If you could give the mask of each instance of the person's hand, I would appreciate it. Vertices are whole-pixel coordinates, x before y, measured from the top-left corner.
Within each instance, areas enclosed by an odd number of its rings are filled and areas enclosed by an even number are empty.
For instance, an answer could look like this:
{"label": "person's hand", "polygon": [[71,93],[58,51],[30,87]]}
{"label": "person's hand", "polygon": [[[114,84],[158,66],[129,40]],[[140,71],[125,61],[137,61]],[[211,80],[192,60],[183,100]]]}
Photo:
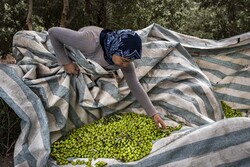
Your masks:
{"label": "person's hand", "polygon": [[[166,127],[166,124],[165,123],[161,118],[159,115],[160,114],[155,114],[153,117],[153,119],[157,128],[160,128],[161,125],[162,130],[163,129],[167,128]],[[160,124],[160,126],[158,125]]]}
{"label": "person's hand", "polygon": [[65,68],[66,73],[71,74],[78,74],[79,70],[78,66],[74,63],[72,61],[71,63],[64,65],[64,70]]}

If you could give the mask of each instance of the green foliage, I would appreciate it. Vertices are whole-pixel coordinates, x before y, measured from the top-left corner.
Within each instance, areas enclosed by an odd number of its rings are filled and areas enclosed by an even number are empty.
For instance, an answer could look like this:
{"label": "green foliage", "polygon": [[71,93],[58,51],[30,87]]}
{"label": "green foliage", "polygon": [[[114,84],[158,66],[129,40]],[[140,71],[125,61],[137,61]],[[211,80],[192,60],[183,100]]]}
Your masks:
{"label": "green foliage", "polygon": [[250,18],[250,1],[242,0],[195,0],[200,3],[200,9],[206,10],[213,9],[213,13],[215,14],[214,20],[212,20],[213,28],[214,26],[213,37],[216,39],[226,38],[232,36],[240,34],[246,32],[248,32],[250,28],[249,26]]}
{"label": "green foliage", "polygon": [[0,18],[1,22],[0,27],[0,51],[7,53],[9,53],[11,52],[12,42],[13,35],[15,34],[16,30],[22,30],[25,25],[25,19],[26,14],[25,7],[26,7],[23,1],[17,0],[7,1],[9,0],[2,0],[2,2],[0,4],[0,10],[1,10],[0,14]]}
{"label": "green foliage", "polygon": [[[128,28],[136,30],[144,28],[153,23],[157,23],[169,29],[182,33],[195,36],[202,38],[219,39],[225,38],[243,33],[249,31],[250,27],[250,1],[242,0],[235,0],[231,1],[227,0],[177,0],[125,0],[87,0],[83,1],[79,0],[69,0],[69,13],[76,12],[68,27],[76,30],[84,26],[93,25],[100,26],[105,28],[116,29]],[[28,1],[20,0],[2,0],[0,4],[0,18],[2,22],[0,29],[1,32],[0,37],[0,51],[11,52],[12,38],[16,32],[27,28],[26,24],[26,20],[28,9]],[[48,1],[48,0],[33,1],[34,5],[33,9],[32,24],[35,31],[39,31],[48,30],[51,26],[60,26],[61,15],[63,7],[63,0]]]}
{"label": "green foliage", "polygon": [[224,112],[226,118],[241,117],[243,116],[241,111],[239,110],[235,110],[233,109],[229,106],[223,101],[221,101],[222,108]]}
{"label": "green foliage", "polygon": [[35,29],[33,30],[36,30],[36,27],[44,27],[45,31],[46,30],[50,27],[55,26],[59,26],[60,18],[62,12],[63,6],[63,1],[59,0],[54,1],[42,0],[37,1],[33,0],[34,5],[33,10],[33,26],[35,26]]}
{"label": "green foliage", "polygon": [[135,161],[140,159],[149,154],[152,148],[152,143],[156,140],[170,135],[173,131],[181,129],[181,125],[174,127],[169,126],[163,131],[155,127],[154,121],[150,118],[144,115],[132,113],[125,113],[123,114],[117,114],[107,117],[102,118],[90,124],[84,126],[80,128],[75,129],[70,133],[59,140],[53,143],[51,149],[51,156],[60,164],[68,164],[67,158],[73,157],[76,158],[114,158],[121,161],[126,162]]}

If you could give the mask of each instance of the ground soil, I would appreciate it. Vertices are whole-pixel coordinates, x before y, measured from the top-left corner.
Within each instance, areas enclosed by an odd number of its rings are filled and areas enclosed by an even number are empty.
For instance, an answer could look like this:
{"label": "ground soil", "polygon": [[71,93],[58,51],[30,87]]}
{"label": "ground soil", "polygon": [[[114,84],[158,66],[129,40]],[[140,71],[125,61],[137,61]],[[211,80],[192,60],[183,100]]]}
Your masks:
{"label": "ground soil", "polygon": [[0,59],[0,63],[5,64],[15,64],[16,63],[15,58],[11,55],[13,54],[6,54],[8,55],[1,56]]}
{"label": "ground soil", "polygon": [[1,166],[6,167],[13,167],[14,166],[13,159],[13,153],[5,155],[5,157],[2,157],[4,158],[0,161],[1,165]]}

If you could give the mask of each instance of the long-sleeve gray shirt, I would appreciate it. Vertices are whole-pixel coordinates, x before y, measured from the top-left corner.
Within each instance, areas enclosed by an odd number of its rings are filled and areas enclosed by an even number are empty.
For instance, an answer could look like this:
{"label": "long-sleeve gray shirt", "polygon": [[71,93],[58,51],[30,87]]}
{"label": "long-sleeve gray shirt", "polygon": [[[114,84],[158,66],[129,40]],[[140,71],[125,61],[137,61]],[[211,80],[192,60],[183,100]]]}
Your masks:
{"label": "long-sleeve gray shirt", "polygon": [[[58,61],[60,65],[63,65],[71,63],[71,61],[64,51],[64,45],[70,46],[81,51],[87,59],[91,59],[99,64],[107,70],[116,70],[120,68],[115,65],[110,65],[106,62],[104,58],[104,54],[102,48],[100,44],[99,37],[100,33],[103,29],[99,27],[93,26],[89,26],[87,27],[82,27],[79,31],[75,31],[70,29],[59,27],[53,27],[48,30],[50,39],[56,55]],[[136,76],[134,64],[130,63],[127,67],[121,69],[125,79],[132,93],[136,98],[144,109],[149,117],[151,117],[156,114],[156,110],[152,103],[147,94],[141,85]]]}

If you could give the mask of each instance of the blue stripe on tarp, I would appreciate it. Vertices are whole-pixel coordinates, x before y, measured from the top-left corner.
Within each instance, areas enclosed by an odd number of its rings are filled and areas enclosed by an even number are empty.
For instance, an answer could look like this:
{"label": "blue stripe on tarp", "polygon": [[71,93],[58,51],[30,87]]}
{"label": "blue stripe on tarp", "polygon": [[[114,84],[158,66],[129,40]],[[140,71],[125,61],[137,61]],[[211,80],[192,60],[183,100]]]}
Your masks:
{"label": "blue stripe on tarp", "polygon": [[245,85],[233,83],[230,83],[226,84],[216,84],[215,86],[216,90],[218,88],[228,88],[236,90],[242,91],[247,93],[248,91],[250,94],[250,85]]}
{"label": "blue stripe on tarp", "polygon": [[[172,50],[175,46],[176,48],[176,44],[178,43],[169,42],[165,41],[159,41],[155,42],[153,41],[149,43],[144,43],[143,47],[150,49],[157,49],[170,50],[168,49]],[[158,55],[154,55],[152,57],[156,56]]]}
{"label": "blue stripe on tarp", "polygon": [[66,119],[62,113],[61,110],[58,106],[51,106],[50,108],[46,109],[46,113],[47,112],[53,115],[55,120],[56,126],[60,129],[61,129],[65,126],[66,122]]}
{"label": "blue stripe on tarp", "polygon": [[[218,54],[227,53],[243,50],[250,48],[249,44],[248,43],[243,45],[231,47],[224,46],[222,47],[219,46],[221,41],[222,42],[226,41],[231,38],[218,41],[213,40],[209,40],[212,42],[216,42],[218,47],[216,47],[216,45],[208,43],[209,47],[204,41],[203,43],[203,39],[197,39],[199,38],[193,39],[189,39],[191,38],[187,37],[188,41],[185,43],[186,42],[181,43],[187,38],[183,37],[180,37],[179,34],[181,35],[183,35],[177,32],[171,31],[157,24],[152,24],[153,28],[150,28],[161,33],[161,35],[165,36],[165,40],[172,42],[177,42],[184,46],[185,49],[190,53],[196,53],[195,56],[197,53],[202,54],[213,55]],[[191,46],[185,47],[186,44],[193,45]],[[210,49],[210,48],[212,46],[216,48]],[[147,30],[150,31],[150,30],[151,29]],[[244,35],[246,34],[241,34]],[[237,40],[236,38],[235,41]]]}
{"label": "blue stripe on tarp", "polygon": [[[33,48],[29,47],[27,51],[29,52],[29,55],[35,54],[34,55],[40,58],[46,59],[52,61],[53,63],[57,63],[56,57],[51,53],[47,52],[40,52],[36,47],[35,51]],[[22,38],[26,40],[36,42],[37,45],[41,45],[41,44],[37,42],[43,42],[41,41],[37,41],[35,37],[35,35],[32,35],[28,33],[23,32],[25,31],[20,31],[15,34],[16,38]],[[22,47],[25,47],[17,43],[13,43],[13,50],[19,50],[18,47],[24,48]],[[40,36],[44,41],[47,39],[43,39],[47,37],[47,34],[44,34],[44,37],[41,37],[41,34]],[[36,32],[37,35],[40,35],[38,34],[40,33]],[[27,52],[25,53],[25,57],[27,56],[26,54]]]}
{"label": "blue stripe on tarp", "polygon": [[[197,96],[203,100],[206,105],[205,104],[206,111],[209,117],[210,118],[214,120],[215,120],[214,111],[214,110],[211,104],[210,103],[209,99],[206,95],[206,92],[204,92],[204,89],[199,85],[192,82],[187,79],[183,79],[185,80],[181,80],[181,83],[186,85],[194,91]],[[166,78],[156,77],[149,77],[145,78],[145,77],[143,78],[139,81],[143,84],[148,83],[146,84],[154,83],[158,83],[170,81],[176,82],[180,82],[178,78],[164,77]],[[200,111],[199,107],[198,106],[197,110]],[[207,85],[208,87],[211,85]],[[183,98],[183,96],[180,97]],[[214,96],[215,98],[217,97],[215,96]],[[194,103],[191,101],[190,101],[190,102]],[[158,87],[157,89],[159,89]],[[212,93],[212,90],[211,91]]]}
{"label": "blue stripe on tarp", "polygon": [[190,111],[185,108],[181,108],[177,106],[171,104],[161,100],[162,101],[153,101],[153,104],[156,106],[161,106],[161,108],[162,108],[169,113],[173,114],[171,115],[176,115],[184,119],[188,122],[192,124],[194,124],[198,126],[204,125],[208,123],[210,123],[206,121],[199,116],[198,116],[191,111]]}
{"label": "blue stripe on tarp", "polygon": [[[121,164],[115,164],[111,166],[114,167],[128,167],[132,166],[137,167],[148,167],[164,165],[178,161],[183,160],[194,157],[199,157],[204,156],[209,153],[214,153],[232,146],[236,146],[243,143],[248,142],[250,141],[250,128],[246,128],[240,130],[225,134],[226,135],[218,136],[214,137],[196,142],[178,147],[164,152],[150,157],[145,158],[139,161],[136,165],[127,163]],[[193,133],[191,133],[185,136],[186,137],[187,137]],[[213,129],[216,130],[218,129]]]}
{"label": "blue stripe on tarp", "polygon": [[[83,75],[79,75],[78,77],[75,75],[73,75],[73,80],[72,78],[71,82],[72,80],[71,85],[75,85],[75,89],[74,87],[76,94],[77,92],[76,97],[77,95],[77,100],[76,102],[80,104],[80,107],[83,107],[85,111],[88,115],[90,117],[94,120],[100,119],[98,117],[93,114],[94,113],[89,112],[87,108],[84,107],[86,106],[82,106],[82,101],[84,101],[85,95],[85,89],[89,89],[87,86],[87,84],[85,82]],[[91,108],[99,108],[103,106],[104,105],[100,103],[95,100],[94,100],[92,104]],[[88,91],[90,90],[86,90]]]}
{"label": "blue stripe on tarp", "polygon": [[154,26],[154,24],[150,25],[149,26],[145,28],[140,30],[139,33],[137,30],[138,35],[141,37],[142,41],[142,43],[143,43],[147,42],[147,38],[149,34],[149,33],[152,29]]}
{"label": "blue stripe on tarp", "polygon": [[162,60],[164,58],[155,56],[153,57],[143,57],[140,59],[133,61],[133,62],[135,66],[135,68],[143,66],[147,66],[150,67],[154,66]]}
{"label": "blue stripe on tarp", "polygon": [[221,100],[222,100],[230,102],[234,102],[240,104],[246,105],[250,105],[250,99],[245,98],[241,97],[234,96],[229,93],[231,92],[227,92],[230,94],[226,94],[215,92],[216,96]]}
{"label": "blue stripe on tarp", "polygon": [[225,56],[227,57],[231,57],[230,58],[234,59],[238,60],[236,59],[241,59],[250,60],[250,56],[240,53],[236,52],[237,53],[229,53]]}
{"label": "blue stripe on tarp", "polygon": [[[47,93],[43,86],[39,84],[33,84],[32,80],[28,80],[24,83],[31,88],[39,97],[43,103],[43,105],[45,108],[46,112],[48,112],[53,115],[56,121],[56,123],[57,127],[61,129],[62,128],[65,126],[66,120],[59,107],[58,106],[54,106],[48,107],[49,105]],[[64,96],[63,96],[62,92],[56,91],[54,92],[56,96],[61,96],[61,98],[66,97]],[[47,80],[44,80],[43,82],[49,81],[52,78],[55,80],[57,78],[51,77],[47,77]],[[62,90],[64,89],[64,93],[66,92],[65,87],[61,86],[62,87],[57,89]],[[52,86],[47,82],[47,83],[50,88],[53,87],[53,83]],[[66,100],[65,98],[64,100]]]}
{"label": "blue stripe on tarp", "polygon": [[207,72],[212,74],[213,75],[221,79],[222,79],[227,76],[227,75],[223,73],[223,72],[216,69],[210,69],[202,67],[199,68],[204,72]]}
{"label": "blue stripe on tarp", "polygon": [[96,83],[99,89],[100,87],[100,90],[105,90],[105,92],[106,92],[111,96],[118,101],[122,98],[119,92],[119,90],[117,86],[107,81],[99,79]]}
{"label": "blue stripe on tarp", "polygon": [[228,54],[232,52],[238,52],[236,51],[246,50],[250,48],[249,43],[244,45],[231,47],[230,48],[226,46],[221,48],[214,48],[216,49],[212,48],[213,49],[206,48],[202,49],[204,48],[199,48],[195,46],[194,45],[189,47],[185,47],[189,53],[194,54],[194,57],[198,57],[195,55],[200,54],[197,56],[202,55],[215,55],[224,54]]}
{"label": "blue stripe on tarp", "polygon": [[198,66],[188,51],[179,43],[180,44],[176,45],[176,49],[180,52],[178,53],[181,53],[181,57],[185,57],[190,62],[194,68],[200,68]]}
{"label": "blue stripe on tarp", "polygon": [[250,56],[249,55],[241,54],[243,53],[239,53],[235,52],[237,53],[230,53],[225,56],[228,57],[235,59],[242,59],[249,60],[250,62]]}
{"label": "blue stripe on tarp", "polygon": [[[15,163],[15,165],[17,165],[21,164],[26,161],[27,164],[31,167],[37,167],[37,160],[30,152],[28,147],[29,147],[28,143],[24,143],[23,145],[22,143],[22,151],[14,157]],[[42,160],[43,164],[43,165],[42,165],[39,167],[43,167],[44,164],[45,165],[46,165],[47,158],[49,157],[46,157],[46,159],[44,158],[45,161],[43,161]]]}
{"label": "blue stripe on tarp", "polygon": [[229,163],[222,164],[220,165],[215,166],[217,167],[249,167],[250,165],[250,157],[249,157],[239,160]]}
{"label": "blue stripe on tarp", "polygon": [[246,70],[242,69],[241,71],[238,71],[228,76],[242,77],[246,78],[244,79],[249,79],[250,81],[250,70]]}
{"label": "blue stripe on tarp", "polygon": [[53,95],[60,97],[60,98],[66,100],[64,101],[69,101],[69,89],[63,86],[58,83],[58,78],[57,76],[53,76],[51,77],[46,77],[44,78],[50,88],[50,92],[51,91]]}
{"label": "blue stripe on tarp", "polygon": [[[26,139],[23,141],[27,142],[28,139],[27,140],[31,127],[31,121],[28,115],[13,101],[11,97],[9,97],[7,93],[0,87],[0,97],[5,101],[8,106],[12,108],[12,109],[18,116],[21,120],[21,131],[25,126],[28,132],[27,134],[25,131],[24,135],[25,134],[23,138]],[[14,157],[14,161],[15,165],[20,164],[27,160],[26,158],[29,157],[31,157],[29,151],[28,153],[25,149],[25,147],[27,144],[22,143],[22,150],[18,155]],[[33,159],[35,158],[31,158],[31,161],[35,160]],[[0,64],[0,68],[1,70],[1,66]]]}
{"label": "blue stripe on tarp", "polygon": [[177,35],[163,27],[158,25],[159,24],[154,24],[153,30],[154,29],[155,29],[159,31],[160,33],[161,31],[161,34],[165,36],[165,40],[171,39],[172,41],[170,42],[174,41],[177,42],[181,42]]}
{"label": "blue stripe on tarp", "polygon": [[207,62],[208,62],[221,66],[225,66],[223,67],[229,68],[235,70],[241,69],[245,67],[244,65],[241,65],[231,62],[218,59],[215,58],[217,57],[212,57],[214,58],[210,57],[209,58],[207,57],[200,57],[197,59],[203,60]]}
{"label": "blue stripe on tarp", "polygon": [[182,98],[183,99],[189,102],[193,103],[193,104],[197,110],[197,111],[201,113],[201,112],[198,101],[193,97],[191,96],[189,96],[185,94],[181,91],[179,89],[173,88],[164,89],[159,87],[160,88],[156,87],[158,88],[154,88],[148,92],[148,94],[152,95],[150,94],[158,95],[162,93],[163,93],[169,96],[174,95],[175,95]]}
{"label": "blue stripe on tarp", "polygon": [[[177,57],[185,62],[189,62],[190,63],[189,65],[193,67],[198,69],[199,68],[192,57],[191,56],[179,43],[173,43],[165,42],[166,52],[167,55],[173,57]],[[158,56],[155,54],[151,56],[153,57],[142,57],[141,61],[146,62],[142,65],[147,66],[151,66],[151,67],[155,65],[156,63],[153,62],[160,62],[160,60],[168,58],[163,56]],[[156,44],[160,45],[157,43],[149,43],[145,46],[148,47],[153,47],[149,49],[152,49],[157,48],[156,46]],[[135,62],[140,62],[140,60],[136,60]],[[162,54],[162,52],[159,53]],[[161,46],[160,48],[162,48]],[[178,57],[177,55],[178,53]]]}
{"label": "blue stripe on tarp", "polygon": [[[43,77],[43,80],[40,82],[46,82],[48,85],[52,94],[59,97],[64,100],[67,101],[69,100],[69,89],[63,86],[58,83],[58,76],[54,75],[54,76]],[[24,81],[26,85],[36,92],[37,90],[38,92],[38,96],[45,102],[46,106],[48,106],[48,102],[47,93],[45,89],[44,90],[43,85],[38,85],[42,83],[35,83],[35,84],[31,81],[33,80],[26,80]]]}
{"label": "blue stripe on tarp", "polygon": [[[22,91],[26,96],[26,97],[31,104],[35,111],[34,113],[37,117],[39,121],[40,127],[40,131],[42,138],[44,149],[43,151],[47,151],[47,153],[44,157],[42,162],[41,160],[41,165],[44,166],[47,162],[48,156],[49,158],[50,148],[50,136],[49,132],[47,116],[46,115],[42,104],[40,100],[24,83],[18,76],[18,74],[10,67],[6,65],[0,64],[0,70],[1,70],[13,80],[13,82],[16,82],[19,86]],[[30,128],[32,128],[30,117],[18,106],[23,104],[21,104],[17,105],[1,87],[0,90],[0,95],[3,100],[10,106],[21,119],[21,123],[26,125],[27,127],[28,125],[28,131],[25,135],[26,140],[28,140]],[[23,149],[21,150],[26,150],[24,153],[26,154],[21,156],[26,158],[30,156],[26,147],[28,146],[23,145]],[[20,162],[16,161],[19,159],[14,158],[15,160],[14,164],[19,164]]]}
{"label": "blue stripe on tarp", "polygon": [[[181,160],[188,158],[193,157],[204,155],[211,152],[216,152],[229,147],[238,145],[239,144],[250,141],[250,128],[246,128],[238,131],[233,132],[220,136],[214,137],[196,142],[176,148],[157,155],[158,160],[159,159],[162,161],[157,164],[158,165],[163,165],[163,164]],[[149,160],[152,159],[156,158],[155,156],[148,158]]]}
{"label": "blue stripe on tarp", "polygon": [[[184,72],[184,74],[187,74],[204,83],[206,83],[206,85],[211,86],[211,83],[204,77],[205,76],[201,74],[201,71],[196,71],[192,69],[186,67],[179,63],[161,63],[154,67],[154,70],[163,70],[167,71],[170,70],[174,70]],[[182,80],[177,77],[172,79],[174,80],[172,81],[178,81]],[[184,80],[186,79],[185,77]],[[186,78],[189,79],[191,78]]]}
{"label": "blue stripe on tarp", "polygon": [[80,127],[84,125],[84,121],[83,123],[77,114],[72,106],[73,105],[69,105],[68,117],[71,122],[77,127]]}

